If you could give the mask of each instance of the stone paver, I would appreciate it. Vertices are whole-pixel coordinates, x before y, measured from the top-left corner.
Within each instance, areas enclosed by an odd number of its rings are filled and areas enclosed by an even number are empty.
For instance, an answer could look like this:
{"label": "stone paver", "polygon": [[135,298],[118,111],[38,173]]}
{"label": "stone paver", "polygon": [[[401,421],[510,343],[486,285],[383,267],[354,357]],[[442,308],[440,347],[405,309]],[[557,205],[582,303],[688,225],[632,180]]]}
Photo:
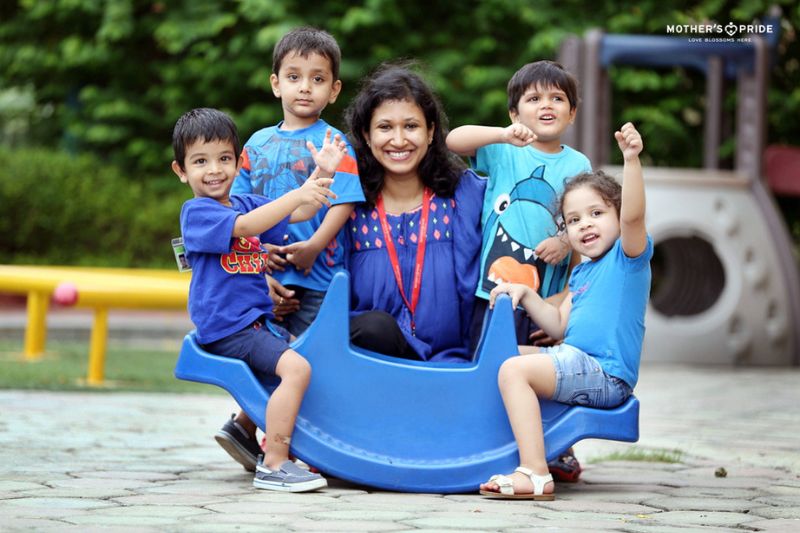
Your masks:
{"label": "stone paver", "polygon": [[[499,531],[511,533],[543,528],[549,531],[607,531],[661,533],[692,531],[800,531],[800,383],[799,369],[742,369],[644,365],[636,392],[641,401],[640,442],[635,445],[593,440],[578,443],[575,450],[587,469],[578,484],[557,486],[557,501],[537,503],[486,500],[476,495],[404,494],[373,490],[332,479],[327,490],[302,496],[253,490],[251,475],[229,460],[211,437],[228,413],[237,409],[231,399],[218,395],[113,394],[0,391],[0,528],[4,531],[48,531],[102,529],[106,531],[238,531],[252,529],[283,531]],[[678,462],[625,460],[633,449],[651,460],[670,450]],[[722,467],[726,477],[714,475]]]}

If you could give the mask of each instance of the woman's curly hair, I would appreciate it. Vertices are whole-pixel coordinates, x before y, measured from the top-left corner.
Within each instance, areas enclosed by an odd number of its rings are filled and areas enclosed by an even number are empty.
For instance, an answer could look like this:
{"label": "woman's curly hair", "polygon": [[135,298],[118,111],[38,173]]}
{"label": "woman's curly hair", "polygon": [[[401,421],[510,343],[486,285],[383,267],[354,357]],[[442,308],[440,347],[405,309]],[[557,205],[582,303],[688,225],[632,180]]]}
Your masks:
{"label": "woman's curly hair", "polygon": [[387,101],[409,101],[417,104],[421,109],[428,127],[434,130],[432,141],[419,167],[419,174],[424,185],[432,189],[438,197],[452,197],[465,166],[463,161],[449,151],[446,146],[447,120],[440,103],[433,92],[419,75],[411,70],[409,63],[381,65],[373,74],[362,81],[361,89],[346,110],[345,117],[349,131],[348,138],[356,153],[360,178],[366,201],[373,206],[383,186],[385,170],[373,155],[365,137],[370,128],[370,123],[375,109]]}

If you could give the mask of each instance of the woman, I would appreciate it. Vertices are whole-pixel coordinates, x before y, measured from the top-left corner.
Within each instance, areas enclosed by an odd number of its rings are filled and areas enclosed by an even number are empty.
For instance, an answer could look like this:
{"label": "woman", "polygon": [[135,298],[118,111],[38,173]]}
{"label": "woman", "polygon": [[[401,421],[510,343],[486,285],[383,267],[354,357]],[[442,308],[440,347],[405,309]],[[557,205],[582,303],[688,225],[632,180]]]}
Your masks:
{"label": "woman", "polygon": [[462,362],[470,361],[470,328],[478,270],[478,256],[481,244],[480,212],[486,183],[448,151],[445,144],[446,123],[439,101],[420,76],[403,66],[389,65],[381,68],[365,81],[346,113],[351,143],[357,154],[358,168],[366,202],[357,206],[345,226],[347,245],[345,264],[351,275],[351,341],[357,346],[388,355],[416,360]]}

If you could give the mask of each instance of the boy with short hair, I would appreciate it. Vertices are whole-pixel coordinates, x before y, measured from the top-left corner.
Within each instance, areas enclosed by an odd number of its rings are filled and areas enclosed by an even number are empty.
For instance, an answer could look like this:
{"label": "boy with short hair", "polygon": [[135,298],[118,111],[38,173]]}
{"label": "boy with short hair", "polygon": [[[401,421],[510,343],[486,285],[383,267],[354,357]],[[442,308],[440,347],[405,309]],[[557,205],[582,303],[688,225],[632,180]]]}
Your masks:
{"label": "boy with short hair", "polygon": [[[312,149],[334,130],[336,139],[345,139],[344,135],[321,119],[320,114],[326,106],[335,102],[341,89],[339,74],[341,52],[334,38],[325,31],[309,27],[300,27],[284,35],[275,46],[270,82],[274,96],[280,99],[284,118],[279,124],[256,131],[245,144],[242,154],[243,163],[231,189],[234,194],[253,193],[276,198],[300,187],[316,169]],[[292,335],[300,335],[314,320],[334,274],[343,269],[343,253],[339,233],[357,202],[364,201],[353,149],[346,143],[347,152],[335,168],[319,172],[321,177],[335,179],[332,189],[338,197],[330,208],[323,207],[310,220],[290,224],[284,236],[269,256],[268,269],[277,283],[270,282],[280,298],[276,303],[275,313]],[[261,449],[255,437],[256,426],[241,413],[228,421],[215,435],[217,442],[247,470],[253,470]]]}
{"label": "boy with short hair", "polygon": [[[308,147],[319,146],[327,130],[332,130],[342,138],[346,137],[320,118],[324,107],[335,102],[341,89],[339,74],[341,52],[334,38],[327,32],[309,27],[302,27],[291,31],[281,38],[274,48],[270,82],[274,96],[280,98],[284,118],[279,124],[259,130],[246,143],[242,154],[243,164],[232,189],[233,193],[256,193],[275,198],[300,186],[316,167]],[[336,177],[332,190],[339,196],[330,209],[323,208],[310,221],[290,224],[287,238],[278,252],[285,255],[285,259],[275,254],[270,258],[274,278],[287,288],[292,290],[299,301],[299,309],[282,317],[286,328],[294,335],[300,335],[314,320],[334,274],[343,268],[343,255],[339,232],[356,204],[365,199],[359,182],[354,150],[348,146],[348,152],[332,176],[322,172],[321,177]]]}
{"label": "boy with short hair", "polygon": [[230,195],[231,186],[239,168],[237,161],[239,143],[235,125],[228,115],[214,109],[202,108],[186,112],[176,123],[173,133],[174,160],[171,168],[192,190],[194,198],[185,202],[181,211],[181,229],[187,258],[193,269],[188,304],[190,316],[196,327],[196,337],[199,344],[210,353],[243,359],[259,379],[277,375],[281,380],[267,404],[266,425],[268,446],[261,463],[255,466],[254,487],[265,489],[298,492],[318,489],[328,485],[323,477],[301,469],[288,459],[290,441],[298,411],[310,379],[310,367],[307,361],[289,347],[290,334],[270,321],[273,316],[264,272],[269,254],[260,243],[281,239],[289,222],[307,219],[336,195],[329,188],[332,178],[316,178],[320,173],[338,165],[345,151],[344,143],[327,140],[316,155],[319,162],[318,170],[301,186],[272,201],[258,195]]}
{"label": "boy with short hair", "polygon": [[[503,282],[524,284],[557,305],[566,295],[565,286],[570,268],[581,260],[577,254],[570,258],[570,248],[559,227],[557,205],[568,178],[591,170],[591,163],[583,154],[561,143],[561,136],[575,119],[578,102],[577,80],[557,62],[543,60],[523,65],[508,82],[508,109],[512,124],[506,127],[462,126],[451,131],[447,138],[448,147],[458,155],[469,156],[475,169],[489,175],[482,213],[483,237],[474,326],[479,332],[491,290]],[[522,310],[515,310],[515,321],[518,344],[525,346],[534,340],[541,341],[542,335]],[[564,464],[563,469],[570,468],[578,472],[580,468]]]}

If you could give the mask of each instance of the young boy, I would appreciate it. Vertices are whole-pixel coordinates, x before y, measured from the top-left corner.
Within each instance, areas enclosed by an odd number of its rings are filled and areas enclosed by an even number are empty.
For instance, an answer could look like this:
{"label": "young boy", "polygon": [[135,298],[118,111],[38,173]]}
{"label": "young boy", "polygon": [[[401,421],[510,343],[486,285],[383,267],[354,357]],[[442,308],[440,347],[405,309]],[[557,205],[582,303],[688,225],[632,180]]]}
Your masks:
{"label": "young boy", "polygon": [[266,434],[269,445],[260,464],[256,465],[253,485],[258,488],[296,492],[319,489],[327,485],[325,478],[301,469],[288,459],[289,445],[297,414],[310,378],[310,367],[305,359],[288,346],[290,335],[283,329],[271,323],[272,307],[264,274],[268,255],[261,243],[281,239],[288,223],[309,218],[335,195],[328,189],[333,180],[316,176],[338,164],[346,149],[343,143],[324,142],[318,155],[319,169],[303,185],[273,201],[254,195],[229,195],[231,187],[238,170],[237,157],[240,142],[232,119],[220,111],[205,108],[189,111],[178,120],[173,131],[174,160],[171,168],[195,195],[183,205],[180,218],[186,256],[193,269],[188,305],[190,316],[195,325],[198,344],[212,353],[244,360],[259,379],[278,375],[280,383],[271,396],[266,409]]}
{"label": "young boy", "polygon": [[[302,27],[285,34],[275,46],[270,81],[274,95],[281,100],[284,119],[277,125],[259,130],[246,142],[242,155],[243,162],[232,188],[233,194],[254,193],[275,199],[300,187],[316,167],[312,150],[334,129],[337,139],[345,137],[319,117],[327,104],[334,103],[341,89],[341,82],[338,78],[341,55],[339,47],[334,38],[326,32],[308,27]],[[338,195],[331,208],[324,207],[308,221],[289,224],[285,237],[275,243],[282,245],[272,250],[268,265],[280,291],[275,313],[292,335],[300,335],[315,318],[333,275],[343,268],[343,255],[339,232],[352,211],[355,203],[364,199],[358,176],[354,150],[347,144],[347,153],[337,166],[320,172],[321,178],[336,177],[332,190]],[[256,426],[241,412],[226,422],[215,436],[218,443],[247,470],[254,470],[261,449],[255,437]]]}
{"label": "young boy", "polygon": [[[475,169],[489,175],[482,216],[483,238],[475,314],[475,321],[482,321],[491,290],[503,282],[525,284],[556,305],[567,295],[564,290],[570,268],[579,261],[579,256],[569,257],[570,248],[563,234],[559,234],[557,204],[567,178],[591,170],[591,164],[583,154],[561,143],[561,137],[576,117],[578,99],[577,80],[558,63],[544,60],[524,65],[514,74],[508,84],[508,109],[512,124],[504,128],[472,125],[455,128],[447,137],[448,147],[457,154],[470,157]],[[527,345],[542,335],[522,310],[515,310],[515,319],[518,345]],[[561,469],[579,473],[579,467],[574,459],[567,457],[560,462]]]}
{"label": "young boy", "polygon": [[[233,193],[254,193],[276,198],[300,186],[312,172],[315,165],[308,146],[319,146],[327,130],[333,129],[319,117],[326,106],[335,102],[341,89],[341,82],[338,77],[341,58],[339,46],[331,35],[315,28],[301,27],[286,34],[275,46],[270,84],[275,97],[280,98],[284,117],[279,124],[258,131],[245,143],[242,167],[232,189]],[[315,318],[333,275],[343,267],[343,255],[338,233],[357,203],[364,200],[353,150],[348,145],[348,152],[333,176],[323,172],[320,177],[336,177],[332,190],[339,196],[330,209],[323,208],[309,221],[291,224],[286,239],[278,250],[285,258],[273,253],[270,264],[274,278],[293,293],[299,303],[299,309],[282,317],[285,327],[294,335],[300,335]],[[336,134],[343,138],[342,133],[334,129]]]}

